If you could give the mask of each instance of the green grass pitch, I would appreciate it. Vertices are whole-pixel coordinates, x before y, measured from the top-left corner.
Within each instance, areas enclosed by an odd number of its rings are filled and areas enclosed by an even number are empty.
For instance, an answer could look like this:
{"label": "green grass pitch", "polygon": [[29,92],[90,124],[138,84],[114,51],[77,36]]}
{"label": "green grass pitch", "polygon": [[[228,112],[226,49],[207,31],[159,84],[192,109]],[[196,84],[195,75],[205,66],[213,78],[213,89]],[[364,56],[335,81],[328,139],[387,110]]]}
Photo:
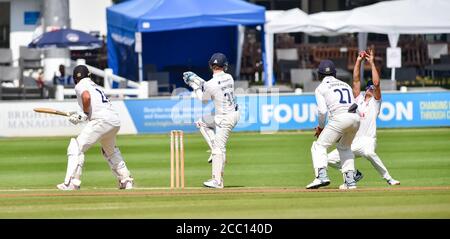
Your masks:
{"label": "green grass pitch", "polygon": [[116,189],[117,183],[102,156],[98,145],[87,151],[81,190],[74,192],[57,191],[55,185],[63,181],[67,163],[66,150],[70,137],[40,138],[0,138],[0,218],[450,218],[450,128],[434,128],[430,129],[402,129],[378,130],[378,153],[393,177],[401,181],[401,186],[388,186],[366,159],[356,158],[356,166],[366,175],[355,191],[340,191],[336,189],[343,182],[340,173],[330,167],[331,186],[319,190],[307,191],[303,189],[313,178],[313,173],[310,149],[313,140],[312,131],[270,134],[248,133],[232,133],[227,149],[227,164],[225,170],[225,189],[219,190],[201,188],[202,182],[210,178],[211,166],[207,162],[207,146],[200,134],[185,134],[186,171],[186,189],[168,190],[170,182],[170,135],[118,136],[118,145],[135,179],[136,189],[124,191]]}

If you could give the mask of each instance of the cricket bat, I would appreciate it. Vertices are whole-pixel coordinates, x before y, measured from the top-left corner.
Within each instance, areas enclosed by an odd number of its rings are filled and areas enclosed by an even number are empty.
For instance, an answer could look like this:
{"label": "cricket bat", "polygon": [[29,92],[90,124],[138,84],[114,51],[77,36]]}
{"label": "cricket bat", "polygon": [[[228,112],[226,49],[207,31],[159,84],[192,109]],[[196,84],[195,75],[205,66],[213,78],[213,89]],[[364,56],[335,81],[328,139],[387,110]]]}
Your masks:
{"label": "cricket bat", "polygon": [[71,115],[67,112],[59,111],[55,109],[49,108],[34,108],[34,111],[39,113],[43,113],[59,115],[64,116],[69,116]]}

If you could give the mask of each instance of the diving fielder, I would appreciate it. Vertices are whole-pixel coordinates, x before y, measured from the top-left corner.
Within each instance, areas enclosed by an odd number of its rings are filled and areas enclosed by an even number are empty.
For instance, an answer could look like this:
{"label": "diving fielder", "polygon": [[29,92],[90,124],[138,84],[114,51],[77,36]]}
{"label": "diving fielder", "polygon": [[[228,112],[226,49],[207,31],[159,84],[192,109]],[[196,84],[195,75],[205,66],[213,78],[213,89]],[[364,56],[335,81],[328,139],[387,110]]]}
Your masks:
{"label": "diving fielder", "polygon": [[[353,77],[353,93],[356,99],[361,118],[361,123],[351,146],[351,149],[356,156],[361,156],[367,159],[374,167],[381,176],[386,180],[389,185],[399,185],[400,182],[392,178],[384,164],[375,152],[376,148],[376,121],[380,111],[381,101],[381,94],[379,73],[374,62],[374,55],[373,50],[369,50],[369,53],[363,51],[359,54],[354,68]],[[360,68],[364,59],[370,62],[372,74],[372,81],[368,81],[366,87],[365,86],[366,91],[362,93],[360,91]],[[328,163],[334,168],[341,169],[340,165],[341,161],[337,149],[328,154]],[[358,181],[362,179],[363,175],[357,170],[354,180]]]}
{"label": "diving fielder", "polygon": [[212,100],[215,107],[215,115],[208,115],[204,116],[196,122],[196,125],[205,139],[211,150],[212,168],[212,179],[208,180],[203,183],[204,187],[217,188],[224,188],[223,174],[226,161],[226,147],[227,141],[232,130],[238,122],[240,117],[238,106],[235,101],[234,90],[234,83],[233,76],[224,72],[227,70],[228,64],[226,56],[221,53],[214,53],[209,61],[209,66],[213,73],[213,78],[206,82],[202,79],[192,72],[184,72],[183,75],[184,82],[193,89],[196,97],[204,102]]}
{"label": "diving fielder", "polygon": [[87,67],[83,65],[79,65],[74,68],[73,74],[73,78],[76,84],[75,89],[78,103],[83,112],[70,112],[69,121],[75,125],[84,121],[88,121],[86,125],[76,139],[72,138],[67,149],[68,161],[67,166],[67,170],[64,183],[58,184],[57,188],[61,190],[80,190],[82,169],[85,160],[84,153],[92,146],[99,141],[102,147],[101,151],[103,156],[108,163],[113,173],[119,182],[119,189],[131,189],[133,186],[133,180],[120,152],[116,145],[116,135],[120,128],[120,119],[118,114],[113,108],[111,103],[99,86],[90,79],[90,73]]}
{"label": "diving fielder", "polygon": [[[332,144],[336,143],[336,147],[341,159],[342,171],[344,178],[344,183],[338,188],[343,189],[352,189],[356,188],[356,183],[354,179],[355,168],[354,167],[354,156],[350,147],[354,137],[358,129],[360,121],[359,116],[356,112],[357,109],[351,88],[347,83],[336,79],[336,70],[333,62],[329,60],[324,60],[320,62],[318,69],[319,78],[322,82],[315,90],[316,101],[318,106],[319,124],[316,130],[317,141],[313,142],[311,149],[312,158],[315,175],[314,181],[305,187],[308,189],[316,189],[331,184],[327,174],[327,166],[328,162],[327,155],[327,150]],[[325,118],[328,113],[328,122],[325,126]]]}

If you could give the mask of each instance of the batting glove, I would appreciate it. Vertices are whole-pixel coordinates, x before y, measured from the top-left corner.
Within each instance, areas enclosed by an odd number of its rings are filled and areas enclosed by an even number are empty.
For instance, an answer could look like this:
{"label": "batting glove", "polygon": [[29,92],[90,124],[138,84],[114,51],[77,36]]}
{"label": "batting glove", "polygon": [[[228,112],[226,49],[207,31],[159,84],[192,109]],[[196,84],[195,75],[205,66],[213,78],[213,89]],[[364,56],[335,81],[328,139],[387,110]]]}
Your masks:
{"label": "batting glove", "polygon": [[89,118],[88,117],[84,112],[76,112],[72,114],[71,114],[68,119],[72,124],[76,125],[81,122],[85,121]]}

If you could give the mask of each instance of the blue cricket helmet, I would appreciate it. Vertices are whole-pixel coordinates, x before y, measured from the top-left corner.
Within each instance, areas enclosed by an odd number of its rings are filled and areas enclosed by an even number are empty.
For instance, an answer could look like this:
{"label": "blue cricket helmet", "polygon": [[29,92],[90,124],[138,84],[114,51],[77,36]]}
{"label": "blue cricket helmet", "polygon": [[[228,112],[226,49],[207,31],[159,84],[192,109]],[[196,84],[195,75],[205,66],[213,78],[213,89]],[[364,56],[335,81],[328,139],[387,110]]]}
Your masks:
{"label": "blue cricket helmet", "polygon": [[228,61],[225,55],[221,53],[214,53],[211,57],[208,63],[209,63],[210,68],[211,67],[215,65],[224,68],[228,66]]}
{"label": "blue cricket helmet", "polygon": [[318,68],[318,73],[325,75],[335,75],[336,73],[336,71],[334,63],[330,60],[322,60],[319,65]]}

